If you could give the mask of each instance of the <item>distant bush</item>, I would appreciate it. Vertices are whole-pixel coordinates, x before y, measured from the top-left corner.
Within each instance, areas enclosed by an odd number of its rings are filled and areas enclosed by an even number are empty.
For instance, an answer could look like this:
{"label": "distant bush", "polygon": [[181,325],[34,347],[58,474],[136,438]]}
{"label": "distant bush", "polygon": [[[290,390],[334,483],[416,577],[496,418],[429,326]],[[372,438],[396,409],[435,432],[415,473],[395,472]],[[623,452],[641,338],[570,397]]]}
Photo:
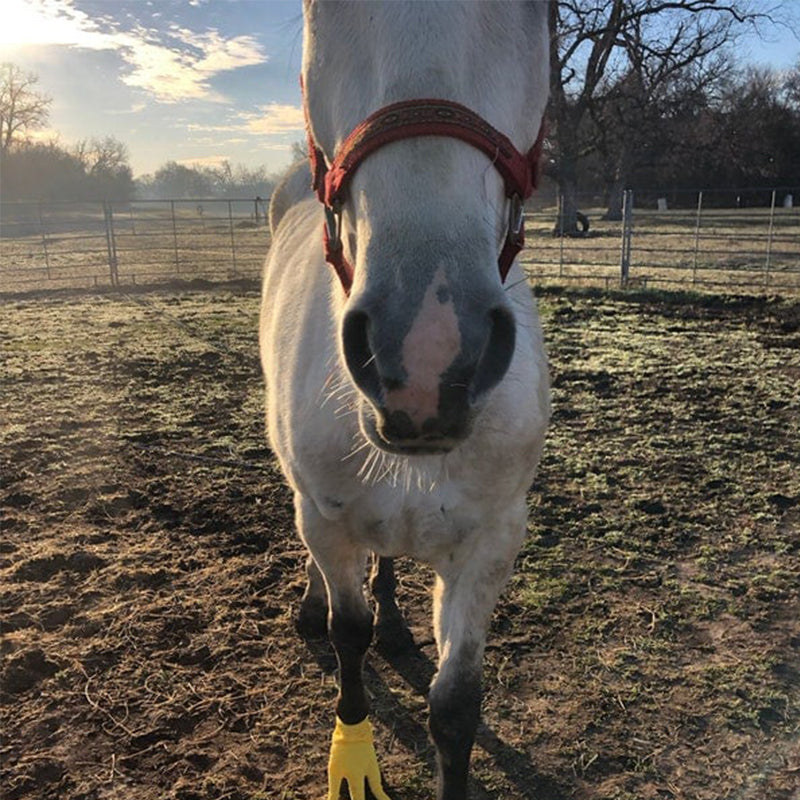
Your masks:
{"label": "distant bush", "polygon": [[186,165],[170,160],[160,167],[154,174],[143,176],[136,181],[136,199],[149,200],[171,199],[238,198],[259,196],[265,198],[270,196],[277,181],[276,177],[266,172],[266,167],[250,168],[243,165],[231,165],[229,161],[224,161],[218,166],[204,166]]}
{"label": "distant bush", "polygon": [[115,202],[128,202],[133,199],[135,187],[131,169],[127,162],[127,150],[121,142],[109,137],[102,140],[83,142],[71,151],[54,142],[46,143],[22,143],[0,155],[0,176],[3,200],[53,201],[104,200]]}

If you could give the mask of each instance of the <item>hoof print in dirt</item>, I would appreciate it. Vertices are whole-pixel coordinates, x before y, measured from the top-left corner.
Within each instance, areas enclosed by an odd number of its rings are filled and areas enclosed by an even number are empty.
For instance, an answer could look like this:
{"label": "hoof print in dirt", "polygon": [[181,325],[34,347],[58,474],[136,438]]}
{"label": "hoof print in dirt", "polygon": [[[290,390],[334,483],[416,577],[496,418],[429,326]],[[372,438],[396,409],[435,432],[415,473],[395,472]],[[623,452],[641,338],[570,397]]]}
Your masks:
{"label": "hoof print in dirt", "polygon": [[60,572],[65,571],[76,573],[82,575],[87,574],[104,566],[105,560],[88,552],[78,551],[66,557],[62,554],[46,557],[34,558],[19,566],[13,575],[13,579],[19,581],[46,582]]}
{"label": "hoof print in dirt", "polygon": [[56,673],[60,670],[60,665],[54,661],[50,660],[41,649],[36,648],[24,652],[8,660],[0,678],[0,689],[5,693],[12,695],[20,694],[27,691]]}
{"label": "hoof print in dirt", "polygon": [[5,800],[13,800],[24,797],[55,797],[56,787],[52,786],[61,781],[66,771],[64,766],[61,762],[51,758],[34,760],[25,766],[23,774],[9,786],[8,785],[2,795]]}

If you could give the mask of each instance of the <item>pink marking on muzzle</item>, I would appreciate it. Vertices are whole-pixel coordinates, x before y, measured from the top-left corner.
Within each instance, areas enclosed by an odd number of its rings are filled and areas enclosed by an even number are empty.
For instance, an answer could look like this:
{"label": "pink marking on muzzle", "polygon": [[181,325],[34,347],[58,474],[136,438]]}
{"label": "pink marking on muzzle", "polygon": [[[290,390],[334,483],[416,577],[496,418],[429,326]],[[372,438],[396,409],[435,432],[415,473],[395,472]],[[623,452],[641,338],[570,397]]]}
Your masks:
{"label": "pink marking on muzzle", "polygon": [[402,356],[407,378],[406,384],[401,388],[387,391],[385,397],[386,408],[389,413],[403,411],[419,429],[426,420],[438,417],[440,380],[442,375],[461,351],[461,336],[451,294],[444,275],[444,269],[440,267],[427,290],[417,315],[403,342]]}

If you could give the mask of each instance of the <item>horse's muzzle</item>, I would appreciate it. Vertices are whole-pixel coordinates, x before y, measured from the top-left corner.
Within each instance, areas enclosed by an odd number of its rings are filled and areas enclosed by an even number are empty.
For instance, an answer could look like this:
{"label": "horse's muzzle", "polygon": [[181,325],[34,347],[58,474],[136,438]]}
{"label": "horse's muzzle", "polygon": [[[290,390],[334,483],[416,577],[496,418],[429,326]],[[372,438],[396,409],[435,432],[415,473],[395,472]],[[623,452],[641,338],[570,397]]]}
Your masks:
{"label": "horse's muzzle", "polygon": [[403,339],[363,309],[356,308],[346,314],[342,331],[344,357],[353,380],[367,402],[360,412],[360,424],[363,432],[375,445],[389,452],[415,455],[449,452],[470,435],[474,420],[487,395],[505,376],[514,353],[516,326],[512,313],[506,307],[496,307],[465,324],[457,322],[450,324],[449,336],[434,326],[420,334],[412,328]]}

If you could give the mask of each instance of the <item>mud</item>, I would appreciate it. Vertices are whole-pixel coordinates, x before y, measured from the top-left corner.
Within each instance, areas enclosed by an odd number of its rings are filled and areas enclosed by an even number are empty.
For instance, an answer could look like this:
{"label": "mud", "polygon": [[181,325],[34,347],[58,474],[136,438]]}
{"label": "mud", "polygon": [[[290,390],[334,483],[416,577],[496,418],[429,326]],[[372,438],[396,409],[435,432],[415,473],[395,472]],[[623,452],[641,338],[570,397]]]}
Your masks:
{"label": "mud", "polygon": [[[3,618],[0,783],[6,800],[323,798],[335,685],[333,656],[325,642],[300,639],[292,623],[302,589],[302,551],[292,531],[292,503],[265,442],[256,335],[258,294],[243,287],[203,291],[186,287],[180,291],[6,298],[2,309],[3,375],[0,585]],[[472,797],[482,800],[666,800],[797,800],[800,794],[800,304],[773,299],[547,291],[541,302],[553,368],[554,419],[540,475],[530,495],[530,530],[514,576],[495,616],[487,650],[483,718],[473,759]],[[425,690],[434,669],[427,570],[401,561],[399,594],[417,647],[399,656],[370,652],[367,671],[379,754],[389,792],[398,800],[431,798],[433,754],[426,735]]]}

